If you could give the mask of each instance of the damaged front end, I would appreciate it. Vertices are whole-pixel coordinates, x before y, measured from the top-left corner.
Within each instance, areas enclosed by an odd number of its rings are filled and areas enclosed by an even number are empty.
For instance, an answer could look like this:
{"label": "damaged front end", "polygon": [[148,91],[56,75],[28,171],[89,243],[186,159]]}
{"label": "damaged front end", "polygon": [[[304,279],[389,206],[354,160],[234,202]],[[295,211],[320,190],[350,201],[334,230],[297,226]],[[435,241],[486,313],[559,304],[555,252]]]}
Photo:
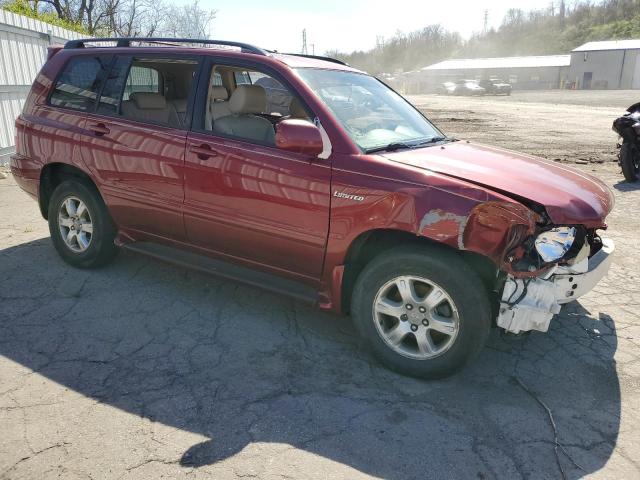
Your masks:
{"label": "damaged front end", "polygon": [[592,289],[608,272],[615,247],[611,239],[601,239],[594,230],[588,231],[583,226],[547,227],[527,238],[521,247],[524,253],[519,259],[512,258],[511,268],[501,276],[504,280],[497,319],[497,325],[509,332],[517,334],[523,332],[534,330],[546,332],[553,316],[560,312],[561,305],[577,299]]}
{"label": "damaged front end", "polygon": [[606,228],[604,218],[610,209],[602,213],[602,220],[588,225],[559,225],[551,219],[544,206],[522,198],[515,198],[511,200],[499,199],[478,203],[466,214],[433,208],[422,215],[419,230],[419,234],[459,249],[477,253],[491,260],[496,268],[494,290],[496,294],[497,325],[509,332],[518,333],[534,330],[546,332],[553,316],[560,312],[561,305],[576,299],[588,292],[606,275],[611,264],[614,245],[611,240],[603,239],[597,234],[597,230]]}

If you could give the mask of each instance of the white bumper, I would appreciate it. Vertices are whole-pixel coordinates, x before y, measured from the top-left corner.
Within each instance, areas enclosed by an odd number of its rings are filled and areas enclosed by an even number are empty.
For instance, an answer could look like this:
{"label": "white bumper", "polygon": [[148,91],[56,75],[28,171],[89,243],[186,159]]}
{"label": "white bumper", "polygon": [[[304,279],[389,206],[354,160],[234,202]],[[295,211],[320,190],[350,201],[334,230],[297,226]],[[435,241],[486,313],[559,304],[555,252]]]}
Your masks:
{"label": "white bumper", "polygon": [[609,239],[602,239],[603,248],[594,255],[572,266],[560,266],[556,267],[542,277],[536,277],[529,279],[517,279],[511,276],[507,278],[502,296],[497,322],[498,326],[512,333],[534,330],[546,332],[553,316],[560,312],[561,305],[573,301],[591,290],[608,272],[612,259],[612,255],[615,249],[614,242]]}

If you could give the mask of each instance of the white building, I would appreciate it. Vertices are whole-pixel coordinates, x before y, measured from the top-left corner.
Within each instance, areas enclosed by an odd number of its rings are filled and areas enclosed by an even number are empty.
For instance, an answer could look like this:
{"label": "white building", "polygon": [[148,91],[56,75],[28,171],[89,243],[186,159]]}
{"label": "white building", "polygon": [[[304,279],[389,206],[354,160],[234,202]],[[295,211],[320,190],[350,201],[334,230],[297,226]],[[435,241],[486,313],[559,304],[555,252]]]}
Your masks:
{"label": "white building", "polygon": [[571,55],[549,55],[541,56],[509,57],[447,60],[404,74],[404,90],[409,93],[418,93],[435,91],[444,82],[466,79],[485,79],[500,78],[512,84],[515,89],[546,89],[561,88],[566,80],[571,59]]}
{"label": "white building", "polygon": [[602,41],[587,43],[571,51],[571,62],[568,81],[580,89],[640,89],[640,39],[634,40]]}

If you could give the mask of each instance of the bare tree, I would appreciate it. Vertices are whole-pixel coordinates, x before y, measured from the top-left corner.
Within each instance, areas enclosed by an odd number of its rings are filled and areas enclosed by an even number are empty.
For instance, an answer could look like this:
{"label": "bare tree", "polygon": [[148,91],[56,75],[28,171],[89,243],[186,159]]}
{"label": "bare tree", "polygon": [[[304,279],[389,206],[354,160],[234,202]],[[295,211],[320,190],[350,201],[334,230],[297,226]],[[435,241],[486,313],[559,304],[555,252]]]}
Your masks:
{"label": "bare tree", "polygon": [[59,18],[84,27],[90,35],[108,35],[132,37],[165,36],[192,38],[208,38],[210,25],[216,15],[216,10],[209,10],[201,8],[197,0],[190,4],[178,7],[165,0],[24,0],[37,12],[54,12]]}
{"label": "bare tree", "polygon": [[131,37],[148,37],[156,34],[164,22],[169,9],[165,3],[161,0],[105,0],[109,3],[108,12],[108,29],[109,33],[116,36]]}
{"label": "bare tree", "polygon": [[167,21],[164,27],[164,33],[168,36],[179,38],[199,38],[206,39],[210,37],[209,33],[210,25],[217,15],[217,10],[207,10],[200,7],[198,0],[194,0],[193,3],[179,7],[173,5],[170,10],[170,14],[166,17]]}

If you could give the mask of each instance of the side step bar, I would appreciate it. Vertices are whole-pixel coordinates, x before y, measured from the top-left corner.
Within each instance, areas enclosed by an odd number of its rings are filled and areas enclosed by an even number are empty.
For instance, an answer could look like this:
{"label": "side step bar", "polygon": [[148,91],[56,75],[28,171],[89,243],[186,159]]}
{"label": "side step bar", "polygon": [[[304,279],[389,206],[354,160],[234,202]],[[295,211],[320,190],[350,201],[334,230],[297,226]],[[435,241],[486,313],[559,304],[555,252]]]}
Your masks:
{"label": "side step bar", "polygon": [[318,291],[312,287],[297,281],[282,278],[278,276],[222,261],[198,254],[151,242],[133,242],[122,245],[123,249],[155,258],[175,265],[229,279],[257,287],[269,291],[285,295],[306,302],[315,304],[318,299]]}

